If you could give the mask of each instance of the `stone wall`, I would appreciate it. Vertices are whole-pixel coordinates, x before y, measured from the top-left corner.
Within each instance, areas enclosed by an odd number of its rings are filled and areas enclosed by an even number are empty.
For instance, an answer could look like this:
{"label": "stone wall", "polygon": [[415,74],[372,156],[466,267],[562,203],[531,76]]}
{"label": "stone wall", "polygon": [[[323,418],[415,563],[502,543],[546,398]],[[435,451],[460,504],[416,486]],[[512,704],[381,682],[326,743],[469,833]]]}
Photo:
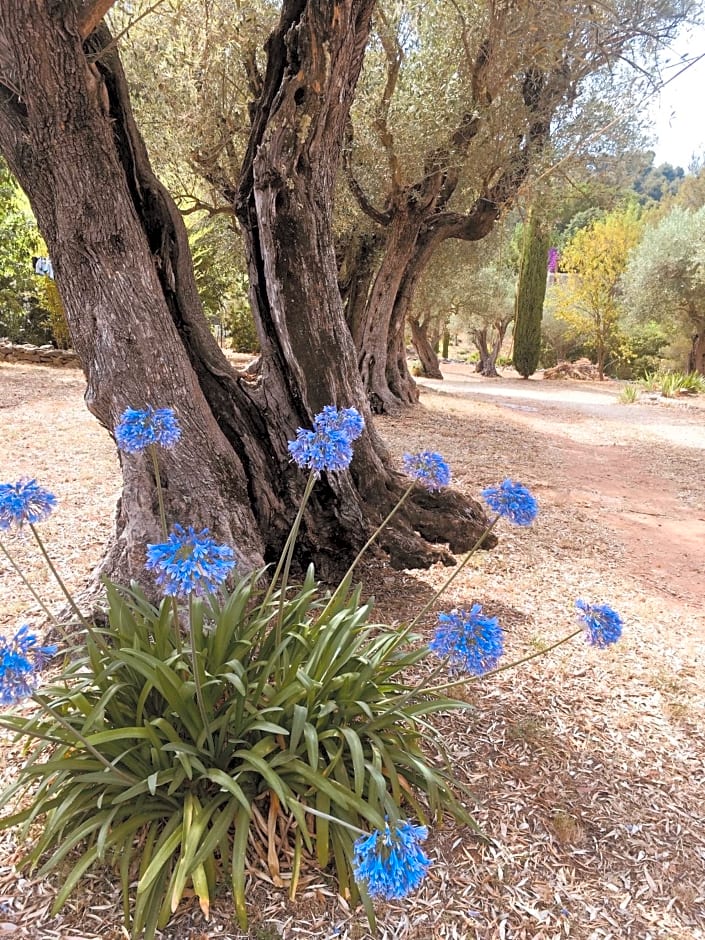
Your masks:
{"label": "stone wall", "polygon": [[57,349],[50,345],[36,346],[29,344],[13,344],[4,339],[0,339],[0,363],[7,362],[13,363],[17,362],[62,367],[73,367],[80,368],[80,362],[76,353],[72,350],[63,350]]}

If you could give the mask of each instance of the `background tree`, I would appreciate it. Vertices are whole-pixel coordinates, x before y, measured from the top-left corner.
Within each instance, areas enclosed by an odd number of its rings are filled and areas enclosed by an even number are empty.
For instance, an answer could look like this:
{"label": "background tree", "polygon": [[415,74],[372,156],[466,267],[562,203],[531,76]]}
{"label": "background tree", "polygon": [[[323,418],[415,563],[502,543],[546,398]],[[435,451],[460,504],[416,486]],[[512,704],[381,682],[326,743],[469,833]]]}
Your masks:
{"label": "background tree", "polygon": [[496,363],[509,326],[513,318],[515,274],[509,263],[504,247],[503,231],[498,230],[482,245],[448,242],[436,254],[425,274],[419,289],[418,299],[427,298],[427,309],[450,321],[451,330],[457,334],[465,334],[478,351],[476,371],[488,377],[497,377]]}
{"label": "background tree", "polygon": [[[443,379],[438,358],[439,346],[441,335],[447,333],[446,318],[441,312],[434,314],[430,309],[426,309],[422,314],[410,314],[407,319],[411,334],[411,340],[416,351],[420,365],[420,374],[428,378]],[[447,357],[447,346],[445,353]]]}
{"label": "background tree", "polygon": [[633,188],[639,199],[640,203],[644,204],[650,201],[659,202],[670,196],[676,195],[683,181],[685,173],[682,167],[675,167],[666,162],[657,166],[653,165],[654,152],[650,152],[645,155],[651,158],[650,164],[645,165],[634,181]]}
{"label": "background tree", "polygon": [[621,310],[621,279],[626,267],[629,254],[639,241],[642,226],[634,208],[613,212],[577,232],[561,253],[561,268],[570,275],[551,289],[551,301],[555,316],[567,322],[573,335],[589,343],[593,350],[601,380],[610,354],[614,351],[620,339],[619,323]]}
{"label": "background tree", "polygon": [[528,220],[523,232],[522,249],[516,293],[514,326],[513,365],[521,375],[526,379],[535,372],[538,366],[541,348],[541,324],[547,280],[547,265],[550,237],[550,233],[537,208],[533,207],[529,213]]}
{"label": "background tree", "polygon": [[[646,10],[641,4],[622,3],[618,9],[579,3],[557,9],[552,5],[490,6],[455,0],[443,18],[434,7],[432,24],[420,15],[427,5],[385,5],[375,58],[370,55],[363,80],[375,68],[382,87],[376,108],[362,106],[353,111],[354,132],[344,153],[349,181],[362,209],[384,230],[384,246],[367,300],[357,348],[363,380],[374,407],[382,410],[417,397],[405,367],[403,324],[423,270],[440,244],[448,238],[479,240],[487,236],[503,209],[531,174],[556,158],[562,160],[579,135],[586,136],[592,115],[590,107],[580,107],[580,120],[575,120],[574,105],[581,88],[602,68],[609,66],[613,105],[626,101],[626,72],[617,65],[623,59],[653,63],[653,55],[689,8],[669,6]],[[429,140],[427,146],[408,147],[409,137],[422,121]],[[369,163],[375,139],[385,154],[384,163]],[[547,148],[558,127],[555,154]],[[429,89],[438,76],[443,79],[438,90]],[[429,101],[435,113],[426,118]],[[400,95],[407,87],[417,93]],[[379,174],[386,165],[386,179]]]}
{"label": "background tree", "polygon": [[[335,233],[340,285],[362,375],[373,407],[383,410],[417,398],[406,366],[404,320],[424,267],[443,238],[484,238],[501,208],[530,175],[556,159],[564,173],[572,151],[582,159],[586,140],[591,140],[591,160],[615,164],[626,149],[607,134],[595,135],[595,127],[615,125],[618,107],[624,107],[626,74],[618,68],[619,57],[627,51],[652,66],[652,54],[687,7],[672,2],[654,11],[626,2],[616,11],[595,10],[589,3],[557,11],[535,3],[511,9],[473,0],[443,0],[440,13],[417,0],[386,0],[379,4],[363,72],[358,87],[344,155],[351,191],[356,196],[357,213],[343,187],[338,187]],[[272,3],[251,3],[234,9],[224,0],[185,3],[176,0],[161,12],[156,30],[147,19],[127,33],[140,113],[170,185],[188,211],[207,205],[226,212],[237,180],[249,128],[247,99],[261,90],[264,67],[256,52],[274,12]],[[609,63],[609,81],[601,83],[594,76]],[[159,62],[157,88],[154,82],[154,60]],[[586,93],[575,98],[588,76]]]}
{"label": "background tree", "polygon": [[650,318],[687,339],[690,346],[687,369],[705,374],[705,207],[693,211],[676,207],[656,225],[645,230],[641,242],[631,255],[624,277],[626,303],[636,321],[644,322]]}

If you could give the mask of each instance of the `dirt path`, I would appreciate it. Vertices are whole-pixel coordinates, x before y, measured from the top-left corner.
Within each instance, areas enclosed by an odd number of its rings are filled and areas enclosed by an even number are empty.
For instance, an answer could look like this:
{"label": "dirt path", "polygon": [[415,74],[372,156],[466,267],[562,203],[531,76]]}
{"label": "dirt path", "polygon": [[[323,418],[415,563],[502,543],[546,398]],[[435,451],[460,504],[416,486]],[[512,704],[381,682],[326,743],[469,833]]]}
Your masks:
{"label": "dirt path", "polygon": [[664,595],[668,603],[677,600],[701,609],[705,595],[705,505],[703,482],[705,471],[705,403],[701,400],[669,400],[653,394],[632,405],[619,404],[620,384],[567,381],[545,382],[539,379],[524,381],[517,377],[489,380],[474,375],[466,366],[444,365],[446,381],[422,380],[423,386],[437,393],[492,407],[515,427],[524,427],[541,436],[543,449],[553,468],[544,493],[553,500],[583,507],[604,523],[624,545],[625,568],[647,589]]}

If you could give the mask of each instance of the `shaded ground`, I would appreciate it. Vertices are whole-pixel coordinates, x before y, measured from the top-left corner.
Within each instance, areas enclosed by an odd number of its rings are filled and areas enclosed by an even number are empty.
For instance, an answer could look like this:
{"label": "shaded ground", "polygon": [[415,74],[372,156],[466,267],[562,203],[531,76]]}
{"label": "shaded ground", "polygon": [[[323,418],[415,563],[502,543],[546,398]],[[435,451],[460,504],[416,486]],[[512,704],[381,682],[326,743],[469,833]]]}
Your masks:
{"label": "shaded ground", "polygon": [[[419,409],[378,422],[394,456],[424,448],[442,451],[451,464],[455,485],[472,493],[509,475],[535,491],[542,511],[531,530],[502,527],[498,549],[475,556],[446,597],[445,608],[479,601],[507,629],[509,656],[520,656],[572,630],[574,598],[608,602],[626,617],[625,637],[618,646],[600,653],[579,642],[460,692],[471,706],[466,713],[437,718],[455,768],[476,793],[475,816],[491,840],[485,843],[451,824],[435,829],[429,841],[434,867],[423,888],[408,902],[380,907],[380,936],[395,940],[538,938],[703,940],[705,936],[705,734],[705,622],[702,599],[705,591],[705,413],[701,403],[656,401],[620,406],[618,384],[480,379],[465,367],[448,365],[445,382],[425,382]],[[113,444],[83,408],[81,375],[38,367],[0,366],[0,481],[33,475],[59,495],[63,505],[46,524],[46,536],[75,588],[87,578],[110,528],[119,485]],[[110,872],[96,872],[58,918],[48,913],[55,884],[22,878],[11,867],[18,848],[7,835],[0,844],[0,935],[45,940],[120,938],[119,904]],[[292,905],[264,871],[252,872],[253,939],[304,938],[362,940],[368,936],[360,912],[350,912],[324,875],[310,874]],[[378,617],[401,621],[414,614],[448,571],[392,572],[371,563],[365,585],[378,598]],[[163,937],[167,940],[244,936],[232,927],[230,906],[224,897],[207,925],[194,905],[185,905]],[[37,617],[7,565],[0,559],[0,625],[6,629]],[[40,585],[46,580],[27,543],[12,545]],[[11,777],[18,754],[4,749],[0,774]]]}

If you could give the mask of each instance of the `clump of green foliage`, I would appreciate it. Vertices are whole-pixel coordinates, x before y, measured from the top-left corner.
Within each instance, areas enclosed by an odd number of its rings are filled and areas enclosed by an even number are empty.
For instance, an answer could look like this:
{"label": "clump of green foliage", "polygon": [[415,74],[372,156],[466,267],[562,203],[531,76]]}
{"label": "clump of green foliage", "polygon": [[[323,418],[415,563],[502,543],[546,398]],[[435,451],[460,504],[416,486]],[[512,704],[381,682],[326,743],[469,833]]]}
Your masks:
{"label": "clump of green foliage", "polygon": [[[301,587],[282,599],[278,591],[263,597],[260,571],[244,578],[229,595],[191,599],[194,648],[181,644],[170,597],[154,607],[136,585],[126,590],[107,583],[108,622],[37,696],[46,708],[31,715],[8,716],[3,723],[33,740],[31,753],[16,782],[4,793],[4,803],[31,792],[28,806],[2,819],[0,828],[22,825],[22,836],[31,846],[23,861],[39,867],[40,877],[60,869],[64,881],[53,905],[57,912],[90,866],[103,861],[119,870],[125,914],[134,935],[151,937],[164,926],[191,885],[206,915],[218,882],[230,881],[240,924],[246,926],[245,876],[248,847],[259,841],[275,875],[285,875],[294,894],[304,858],[315,858],[321,867],[334,866],[341,894],[359,897],[351,866],[353,840],[362,828],[383,828],[385,816],[404,804],[422,821],[445,810],[467,823],[472,820],[453,792],[459,789],[439,750],[433,758],[421,746],[426,720],[433,712],[467,706],[438,693],[415,695],[402,673],[426,655],[425,647],[410,648],[406,632],[370,624],[371,604],[361,602],[360,589],[337,591],[332,599],[320,592],[310,568]],[[197,706],[195,667],[200,669],[204,712]],[[131,910],[131,887],[136,883],[136,900]]]}
{"label": "clump of green foliage", "polygon": [[40,235],[28,206],[23,205],[23,197],[4,161],[0,161],[0,337],[7,336],[12,342],[19,343],[45,344],[51,340],[51,331],[47,324],[47,312],[42,304],[41,285],[45,278],[38,277],[33,273],[32,257],[40,253]]}
{"label": "clump of green foliage", "polygon": [[675,371],[670,371],[662,374],[659,379],[661,393],[663,397],[672,398],[681,395],[694,395],[705,392],[705,377],[696,372],[686,373]]}
{"label": "clump of green foliage", "polygon": [[652,392],[659,391],[663,397],[672,398],[682,395],[696,395],[705,392],[705,377],[697,372],[686,373],[677,371],[648,372],[640,382],[646,390]]}
{"label": "clump of green foliage", "polygon": [[628,404],[635,403],[639,398],[639,387],[633,384],[627,384],[622,390],[619,397],[620,404]]}

